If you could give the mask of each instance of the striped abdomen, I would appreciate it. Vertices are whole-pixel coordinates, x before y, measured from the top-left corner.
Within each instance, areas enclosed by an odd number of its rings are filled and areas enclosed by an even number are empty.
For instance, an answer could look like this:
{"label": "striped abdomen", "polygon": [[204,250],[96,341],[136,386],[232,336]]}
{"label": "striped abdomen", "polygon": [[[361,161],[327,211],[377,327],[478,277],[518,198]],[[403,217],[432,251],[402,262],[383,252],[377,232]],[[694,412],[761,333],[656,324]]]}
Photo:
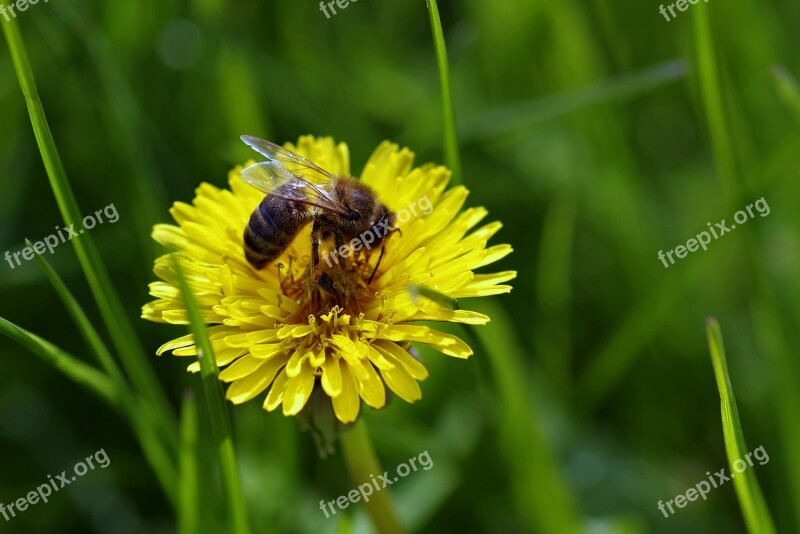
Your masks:
{"label": "striped abdomen", "polygon": [[312,220],[312,213],[306,205],[267,195],[253,212],[244,233],[244,249],[246,258],[256,269],[260,269],[277,258],[286,249],[302,227]]}

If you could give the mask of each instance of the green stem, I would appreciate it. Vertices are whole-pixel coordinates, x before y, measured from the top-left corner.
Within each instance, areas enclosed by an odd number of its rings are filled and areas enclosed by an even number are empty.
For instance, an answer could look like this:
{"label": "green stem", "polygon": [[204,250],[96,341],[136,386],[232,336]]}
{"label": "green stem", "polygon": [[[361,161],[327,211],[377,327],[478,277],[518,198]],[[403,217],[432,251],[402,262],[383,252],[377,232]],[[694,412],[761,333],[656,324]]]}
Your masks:
{"label": "green stem", "polygon": [[775,534],[776,530],[769,510],[758,482],[754,469],[737,470],[735,466],[737,461],[743,461],[748,451],[729,374],[721,330],[717,320],[710,316],[706,323],[707,338],[721,403],[721,412],[723,432],[726,451],[731,471],[741,473],[733,482],[749,534]]}
{"label": "green stem", "polygon": [[[357,485],[370,482],[370,475],[376,475],[384,472],[377,458],[365,425],[362,418],[351,428],[341,435],[342,448],[345,461],[353,483]],[[388,489],[385,488],[374,493],[365,505],[379,533],[384,534],[399,534],[405,531],[400,522],[395,509]]]}
{"label": "green stem", "polygon": [[233,435],[230,418],[222,387],[219,378],[219,371],[212,346],[196,300],[182,270],[179,259],[175,255],[173,263],[180,285],[196,346],[201,369],[201,376],[211,422],[213,438],[217,448],[223,484],[227,500],[232,532],[236,534],[246,534],[250,532],[244,498],[241,485],[233,441]]}
{"label": "green stem", "polygon": [[453,173],[452,184],[457,185],[463,183],[457,131],[455,121],[455,114],[453,104],[448,61],[445,42],[437,4],[437,0],[428,0],[429,16],[433,34],[440,79],[444,132],[444,137],[446,164]]}
{"label": "green stem", "polygon": [[[78,331],[94,354],[101,366],[120,390],[127,390],[128,386],[125,378],[93,324],[61,278],[43,256],[37,253],[35,259],[43,270],[46,277],[62,301],[77,327]],[[34,247],[28,240],[26,244],[30,247]]]}
{"label": "green stem", "polygon": [[[124,366],[138,390],[153,406],[149,409],[159,424],[159,429],[173,452],[177,455],[177,434],[169,403],[148,362],[140,341],[127,317],[126,312],[90,235],[86,233],[71,241],[95,300]],[[82,223],[82,213],[72,190],[47,121],[23,39],[15,19],[1,23],[19,83],[27,105],[32,126],[54,195],[66,224],[80,227]]]}
{"label": "green stem", "polygon": [[693,24],[696,52],[697,70],[700,92],[703,104],[722,191],[728,201],[736,197],[737,189],[735,170],[736,165],[731,137],[729,124],[727,123],[717,66],[719,64],[716,57],[708,15],[707,6],[698,6],[693,13]]}
{"label": "green stem", "polygon": [[[124,413],[128,418],[139,441],[145,456],[149,461],[167,496],[174,503],[177,474],[169,453],[157,432],[157,420],[148,408],[143,399],[137,399],[132,392],[128,383],[96,329],[80,305],[61,278],[43,256],[36,254],[35,258],[44,271],[45,275],[61,299],[85,340],[115,387]],[[32,246],[29,241],[27,246]]]}
{"label": "green stem", "polygon": [[41,358],[63,373],[75,382],[85,387],[115,408],[119,408],[121,404],[118,392],[109,378],[96,369],[45,340],[5,319],[0,316],[0,332]]}
{"label": "green stem", "polygon": [[184,398],[181,421],[180,479],[178,520],[179,534],[192,534],[197,533],[200,525],[200,500],[198,483],[197,454],[198,430],[198,422],[197,409],[193,395],[189,392]]}

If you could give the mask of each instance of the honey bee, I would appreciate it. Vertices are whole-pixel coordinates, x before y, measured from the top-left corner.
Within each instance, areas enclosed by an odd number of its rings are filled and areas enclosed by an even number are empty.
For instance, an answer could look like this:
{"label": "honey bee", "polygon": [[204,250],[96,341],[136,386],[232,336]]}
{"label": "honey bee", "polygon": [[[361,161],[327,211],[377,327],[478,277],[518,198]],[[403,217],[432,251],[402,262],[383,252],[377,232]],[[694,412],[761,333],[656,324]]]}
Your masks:
{"label": "honey bee", "polygon": [[381,254],[369,279],[370,283],[382,259],[386,238],[391,232],[382,234],[373,230],[379,223],[392,229],[397,215],[380,202],[375,192],[367,185],[351,177],[334,175],[295,153],[268,141],[250,136],[241,136],[243,142],[268,159],[243,169],[241,176],[244,181],[266,195],[252,214],[244,232],[244,250],[247,261],[256,269],[261,269],[279,257],[302,228],[313,221],[311,236],[311,272],[315,274],[319,263],[319,243],[333,237],[336,249],[368,232],[372,232],[375,239],[369,248],[381,246]]}

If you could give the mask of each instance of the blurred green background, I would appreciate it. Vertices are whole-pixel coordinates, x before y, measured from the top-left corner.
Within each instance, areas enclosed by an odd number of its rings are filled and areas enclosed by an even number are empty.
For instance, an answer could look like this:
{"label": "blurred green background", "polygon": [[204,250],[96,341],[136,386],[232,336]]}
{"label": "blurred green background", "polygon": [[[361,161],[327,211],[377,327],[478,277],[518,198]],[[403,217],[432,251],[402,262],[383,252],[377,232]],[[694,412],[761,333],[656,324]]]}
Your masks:
{"label": "blurred green background", "polygon": [[[704,332],[706,316],[719,318],[749,451],[763,444],[771,461],[755,469],[779,532],[800,532],[800,405],[797,331],[800,317],[800,99],[791,78],[800,74],[800,3],[734,0],[702,2],[668,23],[658,12],[658,2],[578,0],[464,0],[441,4],[469,205],[485,205],[505,226],[494,242],[511,242],[516,252],[490,269],[519,271],[512,294],[461,306],[492,314],[493,324],[472,333],[452,329],[473,342],[476,354],[466,362],[424,352],[431,376],[423,385],[423,399],[412,406],[396,400],[386,410],[364,414],[385,470],[427,450],[435,465],[392,486],[401,514],[414,532],[557,532],[571,524],[585,532],[745,532],[732,483],[665,519],[656,507],[727,465],[717,391]],[[200,181],[226,186],[228,169],[252,156],[238,138],[246,133],[284,143],[304,134],[330,135],[349,144],[355,173],[385,138],[414,149],[420,162],[444,160],[439,80],[425,1],[360,0],[328,20],[314,1],[225,3],[221,0],[118,2],[59,0],[32,6],[18,17],[51,128],[84,215],[114,203],[121,219],[91,231],[176,413],[186,389],[198,390],[199,377],[185,374],[186,359],[154,356],[156,347],[186,331],[138,319],[159,250],[149,237],[152,224],[168,221],[172,201],[190,201]],[[0,502],[9,503],[102,447],[112,463],[6,523],[0,518],[0,530],[12,532],[174,532],[177,520],[125,419],[42,361],[5,338],[0,340]],[[340,516],[326,520],[318,505],[352,489],[339,455],[323,461],[296,420],[264,412],[257,399],[232,411],[244,489],[254,532],[338,532]],[[5,42],[0,57],[0,252],[19,250],[63,224],[48,183]],[[14,269],[2,264],[0,315],[91,362],[77,331],[35,261]],[[762,196],[772,210],[666,269],[657,257]],[[99,327],[102,322],[70,245],[48,257]],[[205,528],[224,531],[220,482],[211,466],[200,474]],[[350,508],[342,532],[371,532],[359,504]],[[201,409],[201,443],[210,441],[207,416]],[[213,466],[212,448],[205,445],[202,460]]]}

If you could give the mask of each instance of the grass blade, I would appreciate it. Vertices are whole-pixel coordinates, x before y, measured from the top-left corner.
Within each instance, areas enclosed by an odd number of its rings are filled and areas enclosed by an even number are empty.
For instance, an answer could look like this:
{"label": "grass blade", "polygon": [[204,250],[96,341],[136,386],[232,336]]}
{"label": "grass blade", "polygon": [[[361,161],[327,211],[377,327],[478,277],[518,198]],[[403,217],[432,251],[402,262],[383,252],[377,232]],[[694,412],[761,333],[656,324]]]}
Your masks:
{"label": "grass blade", "polygon": [[120,407],[120,398],[111,380],[101,372],[62,350],[54,345],[30,332],[12,323],[4,318],[0,317],[0,332],[52,365],[73,381],[86,388],[116,409]]}
{"label": "grass blade", "polygon": [[120,399],[121,405],[131,424],[144,453],[160,482],[167,496],[175,503],[176,470],[164,443],[159,437],[154,424],[152,410],[140,405],[143,400],[137,400],[131,391],[128,383],[99,334],[80,305],[59,276],[43,256],[36,254],[35,258],[64,304],[82,336],[85,340],[112,382]]}
{"label": "grass blade", "polygon": [[218,452],[223,483],[227,500],[231,524],[231,531],[237,534],[247,534],[249,530],[246,510],[233,443],[233,434],[227,405],[219,378],[219,371],[211,344],[199,308],[189,285],[183,273],[179,260],[175,259],[173,263],[180,285],[195,342],[198,348],[198,357],[201,368],[201,376],[211,422],[213,436]]}
{"label": "grass blade", "polygon": [[[165,395],[147,361],[144,351],[113,285],[90,235],[84,234],[72,240],[76,253],[96,302],[125,368],[138,390],[154,404],[152,411],[160,422],[165,439],[177,450],[177,436],[174,423],[171,418],[172,411]],[[17,77],[26,102],[33,129],[39,148],[58,206],[66,224],[81,227],[82,216],[62,163],[45,115],[23,39],[15,18],[1,25],[10,50]]]}
{"label": "grass blade", "polygon": [[180,480],[178,522],[180,534],[193,534],[198,532],[200,521],[198,481],[197,449],[198,439],[198,419],[196,403],[193,395],[190,391],[184,398],[181,416]]}
{"label": "grass blade", "polygon": [[725,110],[721,92],[719,75],[717,71],[718,62],[716,57],[706,5],[699,5],[693,11],[693,25],[697,66],[697,73],[699,80],[699,89],[705,113],[722,192],[730,197],[735,198],[736,192],[735,162],[732,141],[730,135],[730,125],[726,118]]}
{"label": "grass blade", "polygon": [[440,79],[444,133],[445,155],[446,164],[453,174],[450,185],[458,185],[463,183],[457,131],[455,121],[455,113],[453,104],[448,61],[445,42],[438,8],[437,0],[427,0],[430,21],[432,29]]}
{"label": "grass blade", "polygon": [[643,71],[623,75],[617,78],[601,82],[564,93],[513,104],[484,115],[469,118],[463,124],[461,130],[463,140],[467,142],[479,141],[509,133],[519,129],[528,128],[596,106],[622,100],[628,99],[684,78],[687,72],[686,64],[680,60],[675,60],[649,67]]}
{"label": "grass blade", "polygon": [[[76,325],[79,332],[96,357],[101,366],[116,385],[118,389],[128,389],[127,382],[106,345],[82,308],[57,273],[42,255],[35,254],[35,259],[41,267],[46,277],[62,301]],[[26,242],[27,246],[33,248],[32,243]]]}
{"label": "grass blade", "polygon": [[539,259],[536,271],[536,293],[533,299],[538,310],[537,324],[533,328],[534,333],[533,338],[534,344],[552,381],[555,385],[554,390],[563,402],[570,398],[572,386],[571,351],[571,338],[569,332],[570,303],[571,299],[572,251],[575,235],[575,226],[577,215],[577,203],[571,195],[562,195],[552,201],[547,210],[541,234]]}
{"label": "grass blade", "polygon": [[[146,139],[142,122],[143,112],[123,74],[119,62],[115,61],[104,32],[97,31],[87,20],[88,16],[74,3],[56,3],[54,7],[59,13],[59,17],[67,23],[77,38],[82,41],[92,62],[103,90],[108,112],[103,114],[108,124],[108,129],[115,133],[109,140],[120,157],[132,171],[131,179],[126,181],[123,186],[132,199],[140,250],[156,253],[158,245],[150,236],[150,230],[161,214],[161,207],[166,205],[164,186]],[[149,263],[149,255],[143,254],[141,258]]]}
{"label": "grass blade", "polygon": [[475,302],[473,306],[475,310],[493,317],[489,325],[473,329],[468,327],[464,329],[469,344],[475,349],[476,357],[488,357],[494,375],[495,393],[498,397],[498,412],[499,446],[506,462],[516,509],[526,527],[526,531],[557,534],[581,533],[582,525],[573,496],[563,475],[546,431],[546,427],[541,415],[541,406],[532,406],[530,391],[525,380],[527,373],[519,356],[526,353],[518,344],[515,333],[510,329],[511,321],[500,307],[491,302]]}
{"label": "grass blade", "polygon": [[[733,465],[735,461],[745,457],[749,450],[746,445],[727,366],[721,331],[718,322],[710,317],[707,321],[707,335],[711,357],[721,401],[722,424],[726,449],[731,472],[735,472]],[[740,503],[748,530],[751,534],[775,534],[775,528],[761,490],[754,470],[748,468],[732,480]]]}
{"label": "grass blade", "polygon": [[780,65],[775,65],[772,70],[775,81],[776,89],[782,102],[793,118],[797,127],[800,128],[800,86],[797,81],[787,69]]}

